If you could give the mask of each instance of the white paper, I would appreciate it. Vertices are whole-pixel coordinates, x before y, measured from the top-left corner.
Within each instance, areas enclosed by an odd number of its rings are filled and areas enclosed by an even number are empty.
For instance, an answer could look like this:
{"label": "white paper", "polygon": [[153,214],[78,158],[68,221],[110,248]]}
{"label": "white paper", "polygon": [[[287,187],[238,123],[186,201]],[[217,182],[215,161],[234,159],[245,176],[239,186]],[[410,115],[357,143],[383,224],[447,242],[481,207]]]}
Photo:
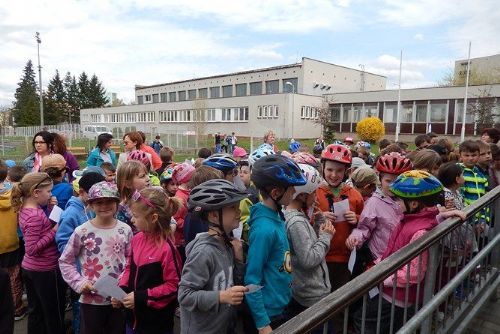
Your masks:
{"label": "white paper", "polygon": [[351,254],[348,263],[348,269],[351,273],[352,275],[353,270],[356,260],[356,248],[354,248],[351,252]]}
{"label": "white paper", "polygon": [[122,302],[126,294],[118,285],[118,280],[110,276],[106,275],[95,282],[93,286],[96,290],[98,294],[104,297],[112,297]]}
{"label": "white paper", "polygon": [[54,205],[49,216],[49,219],[55,222],[55,223],[59,223],[61,215],[63,211],[61,208],[56,205]]}
{"label": "white paper", "polygon": [[245,287],[249,290],[248,291],[244,293],[246,294],[250,294],[260,290],[264,287],[263,286],[252,284],[250,284]]}
{"label": "white paper", "polygon": [[235,229],[233,229],[233,237],[236,239],[241,240],[241,238],[243,230],[243,225],[241,221],[239,224],[239,227]]}
{"label": "white paper", "polygon": [[340,222],[345,221],[345,217],[344,216],[346,212],[350,210],[348,199],[346,199],[341,201],[333,203],[334,210],[334,214],[336,218],[335,222]]}
{"label": "white paper", "polygon": [[375,287],[370,290],[369,291],[369,295],[370,299],[372,299],[379,294],[379,291],[377,287]]}

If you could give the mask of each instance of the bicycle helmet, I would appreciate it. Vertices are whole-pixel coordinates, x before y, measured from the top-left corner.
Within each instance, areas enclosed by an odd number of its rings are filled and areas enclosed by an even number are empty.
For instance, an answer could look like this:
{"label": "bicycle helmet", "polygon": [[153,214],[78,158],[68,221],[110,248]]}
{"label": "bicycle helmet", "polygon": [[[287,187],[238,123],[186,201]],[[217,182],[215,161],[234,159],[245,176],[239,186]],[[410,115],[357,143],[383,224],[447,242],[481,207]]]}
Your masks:
{"label": "bicycle helmet", "polygon": [[358,141],[356,144],[356,148],[361,147],[363,147],[369,150],[371,149],[371,144],[367,142],[363,141]]}
{"label": "bicycle helmet", "polygon": [[281,155],[269,155],[263,157],[254,163],[252,171],[251,179],[257,188],[263,189],[267,186],[276,186],[286,188],[293,186],[301,186],[306,184],[306,180],[299,167],[294,161]]}
{"label": "bicycle helmet", "polygon": [[295,186],[295,193],[293,196],[294,200],[299,194],[303,193],[310,194],[315,191],[320,185],[322,181],[322,178],[318,170],[312,166],[308,164],[298,164],[298,165],[302,173],[305,177],[307,182],[304,186]]}
{"label": "bicycle helmet", "polygon": [[194,173],[195,171],[195,167],[190,164],[186,162],[177,165],[173,168],[172,179],[175,184],[181,184],[189,182],[189,181]]}
{"label": "bicycle helmet", "polygon": [[188,209],[195,212],[206,211],[214,211],[238,202],[248,197],[248,193],[237,189],[233,183],[223,179],[213,179],[202,183],[191,190],[188,202]]}
{"label": "bicycle helmet", "polygon": [[295,141],[289,144],[289,149],[290,153],[293,153],[291,154],[298,152],[298,150],[299,150],[301,146],[300,142]]}
{"label": "bicycle helmet", "polygon": [[226,154],[214,154],[204,160],[202,164],[207,166],[212,167],[223,172],[225,174],[232,170],[233,170],[237,167],[237,163],[230,155]]}
{"label": "bicycle helmet", "polygon": [[311,154],[307,152],[298,152],[294,154],[293,153],[292,159],[298,164],[306,164],[317,168],[319,165],[318,160]]}
{"label": "bicycle helmet", "polygon": [[352,163],[352,159],[350,150],[346,146],[337,144],[329,144],[321,154],[321,162],[328,160],[350,165]]}
{"label": "bicycle helmet", "polygon": [[376,170],[383,173],[394,174],[398,175],[402,173],[410,170],[413,168],[412,163],[408,158],[406,158],[399,153],[395,152],[391,152],[380,157],[377,161],[376,166]]}
{"label": "bicycle helmet", "polygon": [[344,143],[351,142],[349,143],[354,143],[354,141],[352,137],[345,137],[344,142]]}
{"label": "bicycle helmet", "polygon": [[173,168],[171,168],[169,167],[164,170],[160,176],[160,181],[161,183],[165,183],[171,180],[173,175]]}
{"label": "bicycle helmet", "polygon": [[248,158],[248,161],[251,166],[258,160],[263,157],[266,156],[270,155],[274,155],[275,153],[272,148],[269,144],[262,144],[256,150],[252,152]]}
{"label": "bicycle helmet", "polygon": [[233,151],[233,157],[238,157],[243,158],[247,156],[247,153],[245,149],[241,147],[235,147]]}
{"label": "bicycle helmet", "polygon": [[150,170],[151,164],[150,158],[149,157],[147,153],[139,150],[135,150],[131,152],[130,152],[127,158],[128,161],[133,160],[139,161],[140,162],[146,166],[147,170]]}
{"label": "bicycle helmet", "polygon": [[318,144],[319,145],[315,145],[313,148],[313,154],[320,155],[321,155],[322,151],[323,151],[323,147],[322,146]]}
{"label": "bicycle helmet", "polygon": [[390,186],[390,190],[398,197],[405,199],[419,199],[439,194],[443,191],[443,186],[439,180],[429,173],[421,170],[410,170],[412,171],[407,171],[398,176],[394,182]]}

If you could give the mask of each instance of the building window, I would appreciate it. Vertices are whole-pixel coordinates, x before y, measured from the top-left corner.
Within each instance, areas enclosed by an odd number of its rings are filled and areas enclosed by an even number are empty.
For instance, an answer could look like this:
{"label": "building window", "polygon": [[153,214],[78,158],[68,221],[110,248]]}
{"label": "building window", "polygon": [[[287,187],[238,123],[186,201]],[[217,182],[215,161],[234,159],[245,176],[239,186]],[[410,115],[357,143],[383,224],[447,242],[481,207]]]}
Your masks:
{"label": "building window", "polygon": [[261,95],[262,93],[262,82],[254,82],[250,83],[250,95]]}
{"label": "building window", "polygon": [[159,94],[153,94],[152,97],[152,102],[154,103],[158,103],[159,101]]}
{"label": "building window", "polygon": [[220,97],[220,87],[210,87],[210,97],[211,99],[215,99]]}
{"label": "building window", "polygon": [[179,102],[180,101],[186,101],[186,91],[178,91]]}
{"label": "building window", "polygon": [[331,121],[334,122],[340,122],[340,120],[341,110],[340,105],[338,105],[330,107]]}
{"label": "building window", "polygon": [[257,118],[262,118],[263,114],[262,113],[262,107],[260,106],[258,106],[257,111]]}
{"label": "building window", "polygon": [[236,96],[246,96],[247,94],[247,84],[245,83],[243,84],[236,84]]}
{"label": "building window", "polygon": [[[463,115],[463,111],[464,105],[463,100],[457,100],[455,112],[456,118],[456,123],[462,123]],[[468,103],[466,113],[466,123],[473,123],[474,121],[474,114],[473,107],[476,102],[474,101],[468,100]]]}
{"label": "building window", "polygon": [[223,108],[222,111],[222,121],[231,121],[231,108]]}
{"label": "building window", "polygon": [[[297,93],[298,87],[298,78],[291,78],[287,79],[283,79],[282,81],[283,89],[283,93]],[[290,82],[293,85],[291,85],[285,83]]]}
{"label": "building window", "polygon": [[143,104],[144,102],[142,94],[141,96],[137,96],[137,103],[139,104]]}
{"label": "building window", "polygon": [[191,89],[193,90],[188,90],[188,99],[191,100],[195,100],[196,98],[196,89]]}
{"label": "building window", "polygon": [[175,102],[177,101],[176,96],[176,92],[170,92],[169,95],[169,101],[171,102]]}
{"label": "building window", "polygon": [[404,103],[406,104],[402,104],[400,108],[401,108],[400,121],[402,123],[412,123],[413,121],[413,103]]}
{"label": "building window", "polygon": [[351,114],[352,104],[342,104],[343,120],[343,122],[351,122]]}
{"label": "building window", "polygon": [[433,122],[445,122],[446,120],[447,107],[447,103],[445,102],[431,102],[430,107],[430,121]]}
{"label": "building window", "polygon": [[228,85],[226,86],[222,86],[222,89],[223,97],[232,97],[233,93],[233,87],[232,85]]}
{"label": "building window", "polygon": [[206,118],[208,122],[214,122],[216,120],[215,109],[208,109],[207,112],[207,116]]}
{"label": "building window", "polygon": [[145,95],[145,102],[151,102],[151,95]]}
{"label": "building window", "polygon": [[263,106],[263,117],[266,118],[268,117],[268,106]]}
{"label": "building window", "polygon": [[160,96],[160,100],[161,102],[165,102],[169,101],[167,100],[168,96],[167,98],[167,93],[161,93]]}
{"label": "building window", "polygon": [[200,99],[206,99],[208,96],[208,89],[206,88],[202,88],[198,89],[198,95]]}
{"label": "building window", "polygon": [[269,81],[266,81],[266,94],[275,94],[279,93],[279,80],[273,80]]}
{"label": "building window", "polygon": [[393,123],[391,122],[396,122],[397,116],[397,104],[387,103],[385,104],[384,115],[384,122]]}
{"label": "building window", "polygon": [[278,118],[279,116],[279,108],[276,104],[274,107],[274,118]]}
{"label": "building window", "polygon": [[366,117],[378,117],[378,108],[377,104],[373,105],[371,105],[365,104],[364,108],[364,112],[366,115]]}
{"label": "building window", "polygon": [[427,121],[427,106],[428,108],[427,102],[423,103],[417,103],[416,106],[416,115],[415,122],[424,123],[428,122]]}

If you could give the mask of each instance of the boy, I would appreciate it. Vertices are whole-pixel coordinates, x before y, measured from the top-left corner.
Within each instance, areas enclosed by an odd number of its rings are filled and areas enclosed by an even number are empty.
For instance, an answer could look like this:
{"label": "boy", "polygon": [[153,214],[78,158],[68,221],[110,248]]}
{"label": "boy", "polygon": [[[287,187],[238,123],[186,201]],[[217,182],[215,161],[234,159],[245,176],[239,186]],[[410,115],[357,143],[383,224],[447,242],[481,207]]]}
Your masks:
{"label": "boy", "polygon": [[100,167],[104,171],[105,175],[105,181],[113,183],[116,183],[116,169],[114,165],[112,163],[108,162],[103,162]]}
{"label": "boy", "polygon": [[291,292],[290,287],[291,279],[290,249],[286,233],[284,216],[281,206],[289,204],[295,191],[293,186],[301,186],[306,184],[306,180],[297,164],[290,159],[280,155],[269,155],[261,158],[253,164],[251,179],[263,198],[262,202],[253,205],[250,210],[250,217],[247,223],[250,227],[247,266],[245,277],[245,285],[254,284],[252,285],[264,286],[259,290],[246,295],[246,301],[259,334],[267,334],[286,321],[284,312],[291,299]]}
{"label": "boy", "polygon": [[492,154],[490,146],[491,145],[479,140],[477,142],[479,146],[480,152],[478,161],[477,165],[476,165],[486,178],[488,182],[488,186],[486,190],[487,191],[491,190],[491,177],[489,173],[490,165],[492,161]]}
{"label": "boy", "polygon": [[415,137],[414,141],[416,148],[417,151],[422,149],[426,148],[431,145],[431,141],[430,137],[426,134],[422,134]]}
{"label": "boy", "polygon": [[27,172],[27,170],[22,166],[15,166],[8,169],[7,181],[11,183],[15,183],[20,182],[23,177]]}
{"label": "boy", "polygon": [[154,140],[151,144],[150,146],[151,146],[159,156],[160,152],[160,151],[163,147],[164,146],[162,141],[159,139],[161,138],[160,135],[156,135]]}
{"label": "boy", "polygon": [[373,169],[368,166],[366,167],[362,167],[355,170],[351,175],[351,179],[353,187],[362,195],[364,201],[366,201],[370,198],[377,188],[379,181],[377,175]]}
{"label": "boy", "polygon": [[173,166],[174,152],[171,148],[167,147],[163,147],[160,151],[159,155],[162,162],[162,163],[161,167],[156,172],[160,175],[164,172],[166,168]]}
{"label": "boy", "polygon": [[236,308],[231,306],[241,304],[248,289],[241,285],[244,268],[242,246],[240,241],[230,240],[229,235],[234,228],[238,227],[239,221],[239,202],[248,195],[236,189],[234,185],[224,179],[208,180],[193,188],[190,195],[188,204],[190,212],[198,215],[209,227],[207,232],[198,234],[194,240],[187,245],[186,252],[187,257],[183,269],[178,292],[178,296],[180,307],[181,333],[225,333],[232,332],[232,321],[235,316]]}

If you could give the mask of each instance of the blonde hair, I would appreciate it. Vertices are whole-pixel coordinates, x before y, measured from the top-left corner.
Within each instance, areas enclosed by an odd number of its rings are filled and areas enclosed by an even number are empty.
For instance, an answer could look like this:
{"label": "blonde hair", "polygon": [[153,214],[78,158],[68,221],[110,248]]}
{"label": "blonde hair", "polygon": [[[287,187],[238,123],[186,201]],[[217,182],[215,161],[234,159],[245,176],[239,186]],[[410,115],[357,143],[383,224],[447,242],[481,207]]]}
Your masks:
{"label": "blonde hair", "polygon": [[214,179],[223,179],[224,175],[221,171],[209,166],[203,165],[196,169],[188,183],[188,188],[191,189],[206,181]]}
{"label": "blonde hair", "polygon": [[442,163],[442,160],[438,153],[433,150],[427,149],[421,149],[423,150],[416,151],[407,157],[412,161],[414,169],[419,170],[425,170],[432,171],[435,167],[439,167]]}
{"label": "blonde hair", "polygon": [[275,137],[275,134],[273,130],[268,130],[264,135],[264,137],[263,137],[265,144],[269,138],[269,136],[274,135]]}
{"label": "blonde hair", "polygon": [[128,186],[128,182],[131,182],[135,176],[137,176],[142,170],[148,176],[148,171],[145,166],[145,165],[138,161],[134,160],[129,160],[120,165],[117,171],[116,180],[119,193],[122,201],[129,199],[132,195],[135,190]]}
{"label": "blonde hair", "polygon": [[[170,197],[161,189],[157,187],[143,189],[139,192],[141,197],[142,197],[146,200],[139,199],[136,201],[132,201],[132,205],[136,207],[147,216],[149,216],[156,213],[158,216],[158,220],[156,224],[151,224],[151,219],[147,219],[148,222],[146,231],[143,231],[149,236],[151,236],[158,242],[165,240],[172,235],[172,230],[170,229],[170,225],[172,217],[182,205],[179,199],[174,197]],[[145,203],[146,201],[150,202],[154,208],[153,208]]]}
{"label": "blonde hair", "polygon": [[23,200],[28,197],[31,196],[34,190],[49,186],[53,184],[52,180],[47,173],[39,172],[34,172],[24,175],[24,176],[19,183],[14,184],[12,192],[11,202],[13,207],[14,211],[18,212],[21,208],[23,204]]}

